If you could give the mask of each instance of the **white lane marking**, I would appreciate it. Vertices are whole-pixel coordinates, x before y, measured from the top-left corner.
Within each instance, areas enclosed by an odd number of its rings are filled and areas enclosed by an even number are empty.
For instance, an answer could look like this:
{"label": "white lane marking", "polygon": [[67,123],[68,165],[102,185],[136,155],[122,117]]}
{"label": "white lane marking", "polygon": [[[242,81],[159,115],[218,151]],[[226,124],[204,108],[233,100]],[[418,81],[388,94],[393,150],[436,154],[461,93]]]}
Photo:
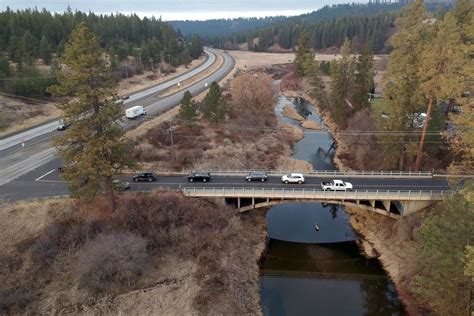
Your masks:
{"label": "white lane marking", "polygon": [[[35,181],[39,181],[44,177],[50,174],[56,170],[57,169],[52,169],[52,170],[44,174],[36,179],[35,180]],[[45,181],[44,179],[43,181]]]}

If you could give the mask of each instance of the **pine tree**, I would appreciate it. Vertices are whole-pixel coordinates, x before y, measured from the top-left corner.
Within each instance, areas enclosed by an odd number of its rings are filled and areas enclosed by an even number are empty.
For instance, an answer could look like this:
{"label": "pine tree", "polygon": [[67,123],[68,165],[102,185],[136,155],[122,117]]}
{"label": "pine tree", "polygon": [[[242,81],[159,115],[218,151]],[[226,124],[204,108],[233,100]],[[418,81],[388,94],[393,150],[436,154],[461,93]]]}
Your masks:
{"label": "pine tree", "polygon": [[426,115],[420,142],[417,152],[417,156],[415,166],[415,171],[420,170],[423,151],[424,143],[434,103],[442,100],[461,99],[464,92],[469,89],[469,81],[465,80],[473,75],[465,72],[465,66],[472,62],[466,48],[461,39],[461,33],[453,14],[447,13],[442,21],[437,24],[436,36],[432,40],[428,42],[423,52],[419,78],[423,81],[420,87],[428,100]]}
{"label": "pine tree", "polygon": [[293,64],[294,66],[294,76],[298,78],[299,77],[303,77],[305,74],[305,64],[308,64],[309,55],[312,55],[313,57],[312,52],[309,33],[306,29],[302,31],[298,40],[298,46],[295,55],[295,59]]}
{"label": "pine tree", "polygon": [[52,57],[52,48],[48,40],[45,35],[43,35],[40,42],[39,49],[39,57],[43,59],[43,62],[47,65],[49,65],[51,63]]}
{"label": "pine tree", "polygon": [[64,163],[64,177],[68,182],[72,195],[81,198],[90,198],[105,190],[108,196],[111,209],[115,210],[115,197],[112,177],[124,167],[133,165],[128,156],[123,130],[119,123],[124,110],[110,97],[114,95],[115,84],[111,77],[109,68],[103,57],[103,52],[99,44],[99,39],[87,28],[85,24],[81,22],[71,34],[70,39],[66,46],[62,61],[67,67],[66,72],[59,74],[59,83],[49,89],[54,95],[64,97],[70,96],[74,98],[63,102],[58,106],[64,113],[64,120],[72,125],[61,137],[56,139],[55,144]]}
{"label": "pine tree", "polygon": [[221,91],[219,86],[216,82],[212,82],[209,91],[205,97],[203,101],[203,113],[205,117],[208,121],[216,124],[220,122],[224,121],[227,110],[227,104],[225,100],[221,94]]}
{"label": "pine tree", "polygon": [[347,119],[351,111],[352,102],[350,101],[354,89],[355,69],[355,63],[354,59],[351,55],[350,44],[349,40],[346,38],[341,49],[341,59],[338,61],[333,61],[331,65],[331,114],[334,121],[338,124],[340,128],[345,128]]}
{"label": "pine tree", "polygon": [[[420,87],[421,82],[419,70],[422,54],[426,43],[430,37],[430,26],[424,22],[428,16],[422,0],[417,0],[402,10],[402,15],[397,21],[398,32],[391,39],[392,51],[389,57],[389,62],[385,76],[384,98],[388,106],[390,118],[385,121],[383,129],[389,131],[403,132],[413,130],[413,115],[424,110],[425,99]],[[415,141],[413,137],[405,136],[402,139],[398,136],[388,136],[382,138],[384,153],[385,168],[395,168],[398,162],[398,169],[403,171],[410,142]]]}
{"label": "pine tree", "polygon": [[369,97],[369,93],[373,92],[375,86],[374,81],[375,74],[373,58],[373,54],[371,48],[367,45],[365,45],[357,59],[355,79],[355,89],[353,98],[354,102],[353,103],[356,111],[365,108],[370,107]]}
{"label": "pine tree", "polygon": [[[454,123],[456,132],[454,136],[450,138],[451,147],[456,154],[456,159],[450,167],[450,171],[460,174],[472,174],[474,171],[474,108],[472,105],[472,86],[465,91],[471,91],[471,95],[466,94],[461,98],[456,98],[456,103],[462,106],[462,114],[458,115],[451,115],[449,119]],[[470,54],[471,58],[467,60],[464,66],[465,80],[472,85],[474,81],[474,63],[472,58],[474,54],[474,5],[467,0],[459,0],[453,12],[456,18],[457,24],[461,31],[461,39],[465,48],[465,53]]]}
{"label": "pine tree", "polygon": [[9,61],[6,55],[2,53],[0,53],[0,78],[5,78],[10,76],[12,72],[11,69]]}
{"label": "pine tree", "polygon": [[181,104],[179,114],[180,118],[189,126],[193,125],[197,117],[197,104],[193,99],[192,101],[192,96],[190,92],[187,90],[184,94],[182,99],[181,100]]}
{"label": "pine tree", "polygon": [[470,315],[472,306],[472,279],[464,273],[465,267],[464,259],[466,255],[466,247],[471,245],[474,235],[474,181],[466,182],[463,189],[454,196],[448,198],[423,217],[421,225],[415,232],[415,236],[418,273],[411,282],[410,286],[419,299],[439,315]]}

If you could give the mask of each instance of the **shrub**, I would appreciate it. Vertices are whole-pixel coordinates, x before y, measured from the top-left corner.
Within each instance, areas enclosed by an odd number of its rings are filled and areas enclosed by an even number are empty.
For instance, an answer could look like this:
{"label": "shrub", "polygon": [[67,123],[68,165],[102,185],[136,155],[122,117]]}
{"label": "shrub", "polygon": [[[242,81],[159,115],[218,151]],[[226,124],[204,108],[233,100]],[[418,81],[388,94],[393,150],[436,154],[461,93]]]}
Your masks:
{"label": "shrub", "polygon": [[78,255],[73,272],[78,283],[79,287],[87,289],[92,294],[98,294],[108,292],[106,294],[117,293],[122,286],[131,286],[137,282],[142,274],[146,269],[148,264],[147,241],[143,237],[129,233],[113,233],[102,235],[88,243],[81,249]]}

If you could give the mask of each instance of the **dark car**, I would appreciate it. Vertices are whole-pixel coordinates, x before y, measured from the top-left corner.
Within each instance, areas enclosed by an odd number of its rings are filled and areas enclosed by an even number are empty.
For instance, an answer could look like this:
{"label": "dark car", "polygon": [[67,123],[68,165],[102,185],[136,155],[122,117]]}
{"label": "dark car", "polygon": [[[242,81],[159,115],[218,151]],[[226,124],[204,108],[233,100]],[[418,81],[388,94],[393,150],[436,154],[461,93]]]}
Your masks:
{"label": "dark car", "polygon": [[261,181],[263,182],[267,180],[267,173],[262,171],[251,171],[253,172],[249,172],[246,177],[246,180],[250,182],[253,181]]}
{"label": "dark car", "polygon": [[125,95],[120,98],[123,100],[125,100],[129,99],[129,95]]}
{"label": "dark car", "polygon": [[130,189],[130,185],[129,182],[124,181],[117,179],[116,179],[112,181],[112,183],[115,189],[119,191],[124,191]]}
{"label": "dark car", "polygon": [[133,177],[133,181],[137,182],[140,181],[150,181],[148,182],[156,181],[157,179],[157,177],[155,173],[151,172],[142,172],[144,173],[140,173],[134,176]]}
{"label": "dark car", "polygon": [[189,182],[198,181],[206,182],[209,181],[211,176],[209,172],[199,171],[193,171],[187,177]]}
{"label": "dark car", "polygon": [[62,119],[59,123],[58,127],[57,128],[58,131],[63,131],[67,129],[70,125],[71,124],[65,123]]}

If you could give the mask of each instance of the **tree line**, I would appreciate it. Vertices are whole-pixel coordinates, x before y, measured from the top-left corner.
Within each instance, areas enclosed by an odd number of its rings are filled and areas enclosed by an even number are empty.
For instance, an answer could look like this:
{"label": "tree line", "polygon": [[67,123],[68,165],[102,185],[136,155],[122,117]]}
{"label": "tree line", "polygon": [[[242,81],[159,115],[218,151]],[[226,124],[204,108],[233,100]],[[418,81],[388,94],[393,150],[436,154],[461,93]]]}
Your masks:
{"label": "tree line", "polygon": [[[87,13],[69,10],[63,13],[52,13],[44,9],[40,11],[36,9],[32,9],[13,11],[8,8],[0,14],[0,46],[2,50],[0,54],[0,72],[1,78],[15,77],[20,78],[24,77],[33,78],[41,89],[31,89],[30,95],[38,95],[37,90],[44,91],[41,77],[55,77],[54,73],[39,73],[35,66],[36,61],[40,59],[47,65],[57,68],[57,58],[63,54],[69,36],[74,28],[81,23],[85,23],[99,38],[99,43],[115,65],[129,57],[134,55],[138,68],[149,67],[154,63],[164,61],[174,67],[184,64],[188,64],[194,59],[199,57],[203,51],[203,42],[200,37],[196,36],[186,39],[169,24],[153,17],[141,19],[135,14],[129,16],[121,14],[97,15],[91,12]],[[0,84],[7,88],[17,83],[8,84],[4,79]],[[21,93],[21,89],[13,89],[12,93]]]}
{"label": "tree line", "polygon": [[[239,32],[226,36],[222,36],[210,39],[209,43],[215,47],[227,49],[239,49],[239,44],[246,43],[248,50],[259,52],[268,51],[273,45],[277,44],[284,49],[294,49],[297,45],[298,39],[302,31],[306,30],[310,33],[311,47],[315,49],[323,49],[333,47],[341,47],[345,38],[350,39],[355,49],[360,50],[366,45],[371,46],[374,53],[388,52],[389,48],[386,44],[394,28],[394,22],[400,13],[400,9],[407,4],[406,0],[392,3],[344,4],[328,6],[308,14],[288,18],[282,21],[274,22],[269,25],[248,31]],[[449,5],[430,4],[428,7],[430,11],[436,11],[440,16],[448,9]]]}
{"label": "tree line", "polygon": [[334,46],[340,47],[346,37],[353,41],[354,45],[361,49],[365,44],[369,44],[376,52],[381,52],[385,47],[385,43],[388,37],[388,32],[393,26],[396,16],[403,4],[399,3],[384,3],[382,4],[350,4],[327,6],[317,11],[296,17],[292,17],[277,23],[249,31],[237,33],[230,36],[219,37],[210,41],[212,45],[228,49],[238,49],[238,44],[246,42],[249,50],[254,51],[266,51],[272,46],[276,44],[285,49],[293,49],[297,44],[298,39],[302,31],[306,30],[310,33],[311,47],[315,49],[322,49]]}

